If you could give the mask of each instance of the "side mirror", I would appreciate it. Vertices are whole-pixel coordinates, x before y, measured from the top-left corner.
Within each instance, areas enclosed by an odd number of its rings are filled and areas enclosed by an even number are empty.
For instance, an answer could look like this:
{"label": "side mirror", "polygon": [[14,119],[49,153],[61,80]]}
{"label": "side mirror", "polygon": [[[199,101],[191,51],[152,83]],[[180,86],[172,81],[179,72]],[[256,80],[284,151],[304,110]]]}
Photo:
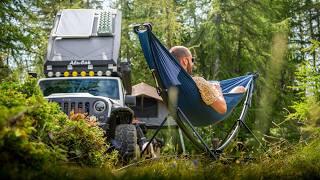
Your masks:
{"label": "side mirror", "polygon": [[136,97],[134,96],[129,95],[125,95],[125,104],[132,106],[136,106]]}

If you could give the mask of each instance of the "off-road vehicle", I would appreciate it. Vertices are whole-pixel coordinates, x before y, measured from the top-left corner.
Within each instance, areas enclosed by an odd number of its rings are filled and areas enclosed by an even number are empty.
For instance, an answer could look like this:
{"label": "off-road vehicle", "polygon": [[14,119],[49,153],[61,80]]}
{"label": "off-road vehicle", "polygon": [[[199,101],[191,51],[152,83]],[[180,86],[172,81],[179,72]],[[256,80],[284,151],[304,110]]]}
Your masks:
{"label": "off-road vehicle", "polygon": [[120,62],[119,56],[121,24],[121,12],[113,9],[105,10],[79,9],[61,10],[56,16],[49,40],[44,68],[45,78],[39,80],[40,87],[45,97],[50,101],[58,103],[63,111],[67,114],[73,113],[86,113],[88,116],[96,118],[99,126],[105,130],[107,139],[121,154],[124,158],[131,158],[136,156],[139,152],[137,132],[136,126],[132,124],[134,113],[128,106],[135,105],[135,98],[129,95],[131,92],[130,62]]}

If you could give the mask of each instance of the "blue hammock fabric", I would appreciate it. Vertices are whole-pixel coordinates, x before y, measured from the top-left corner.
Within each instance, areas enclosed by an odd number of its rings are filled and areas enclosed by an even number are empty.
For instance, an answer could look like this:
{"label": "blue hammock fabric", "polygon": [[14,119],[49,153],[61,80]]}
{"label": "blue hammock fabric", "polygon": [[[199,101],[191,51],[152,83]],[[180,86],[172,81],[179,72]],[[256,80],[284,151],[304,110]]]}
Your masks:
{"label": "blue hammock fabric", "polygon": [[220,83],[227,105],[227,113],[222,115],[218,113],[213,109],[202,101],[200,94],[196,85],[192,78],[181,66],[178,62],[160,42],[150,30],[143,30],[137,32],[144,55],[150,69],[156,70],[163,88],[168,89],[174,86],[178,88],[178,103],[177,105],[183,112],[194,126],[206,126],[221,121],[230,115],[232,111],[240,102],[244,95],[243,93],[227,93],[236,86],[243,86],[247,88],[253,82],[253,75],[248,75],[220,81]]}

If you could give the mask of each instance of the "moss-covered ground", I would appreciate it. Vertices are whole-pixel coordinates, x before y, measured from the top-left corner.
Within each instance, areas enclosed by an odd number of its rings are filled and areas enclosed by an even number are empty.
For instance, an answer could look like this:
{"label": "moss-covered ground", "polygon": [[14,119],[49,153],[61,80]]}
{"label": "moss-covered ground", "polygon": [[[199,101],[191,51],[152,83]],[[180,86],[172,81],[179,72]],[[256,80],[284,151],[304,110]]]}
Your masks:
{"label": "moss-covered ground", "polygon": [[1,177],[29,179],[41,178],[52,179],[199,179],[286,179],[316,179],[320,178],[320,140],[315,140],[307,144],[300,145],[290,152],[283,153],[276,156],[262,156],[258,159],[252,160],[239,160],[222,159],[215,161],[205,156],[187,157],[166,157],[150,160],[146,160],[140,163],[135,164],[125,168],[117,167],[109,168],[90,168],[77,166],[70,164],[46,165],[39,169],[35,169],[31,167],[26,167],[18,169],[8,167],[1,170]]}

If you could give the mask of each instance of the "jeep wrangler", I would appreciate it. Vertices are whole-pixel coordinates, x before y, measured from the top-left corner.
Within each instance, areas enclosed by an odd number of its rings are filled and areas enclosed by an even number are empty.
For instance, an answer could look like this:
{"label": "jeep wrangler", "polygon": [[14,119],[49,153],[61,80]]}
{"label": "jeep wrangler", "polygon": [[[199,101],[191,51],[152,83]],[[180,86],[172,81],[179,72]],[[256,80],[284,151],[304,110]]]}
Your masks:
{"label": "jeep wrangler", "polygon": [[135,97],[131,96],[131,71],[129,62],[120,62],[119,56],[121,24],[121,12],[113,9],[103,10],[81,9],[69,9],[60,11],[56,16],[49,40],[44,68],[45,78],[39,80],[39,85],[45,97],[50,101],[57,102],[60,106],[62,111],[69,115],[72,111],[75,113],[85,113],[92,117],[95,117],[100,127],[105,130],[107,139],[115,149],[119,150],[120,153],[125,159],[137,157],[141,148],[138,144],[138,138],[144,137],[140,130],[137,136],[137,126],[132,124],[134,113],[128,106],[135,105]]}

